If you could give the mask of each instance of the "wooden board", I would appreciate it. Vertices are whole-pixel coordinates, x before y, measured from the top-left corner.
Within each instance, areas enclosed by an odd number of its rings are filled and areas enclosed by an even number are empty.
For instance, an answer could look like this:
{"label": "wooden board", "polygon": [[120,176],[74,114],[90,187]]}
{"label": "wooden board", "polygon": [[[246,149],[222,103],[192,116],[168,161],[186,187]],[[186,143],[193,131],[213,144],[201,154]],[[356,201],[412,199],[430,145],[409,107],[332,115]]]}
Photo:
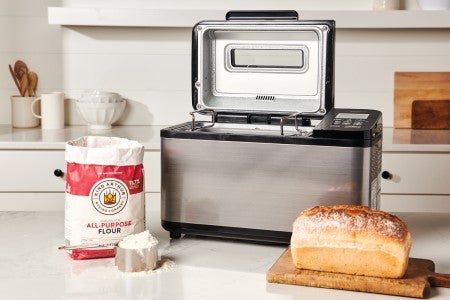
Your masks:
{"label": "wooden board", "polygon": [[430,296],[430,285],[435,286],[450,287],[450,275],[434,273],[434,265],[433,261],[424,259],[410,258],[408,268],[404,277],[400,279],[395,279],[352,275],[336,273],[330,273],[318,271],[299,269],[294,267],[292,260],[290,248],[288,248],[267,272],[266,277],[268,282],[336,289],[348,290],[366,292],[422,298]]}
{"label": "wooden board", "polygon": [[450,129],[450,100],[415,100],[412,104],[412,114],[411,121],[413,129]]}
{"label": "wooden board", "polygon": [[416,100],[446,100],[450,99],[450,72],[396,72],[394,75],[394,128],[412,128],[411,120],[412,114],[412,103]]}

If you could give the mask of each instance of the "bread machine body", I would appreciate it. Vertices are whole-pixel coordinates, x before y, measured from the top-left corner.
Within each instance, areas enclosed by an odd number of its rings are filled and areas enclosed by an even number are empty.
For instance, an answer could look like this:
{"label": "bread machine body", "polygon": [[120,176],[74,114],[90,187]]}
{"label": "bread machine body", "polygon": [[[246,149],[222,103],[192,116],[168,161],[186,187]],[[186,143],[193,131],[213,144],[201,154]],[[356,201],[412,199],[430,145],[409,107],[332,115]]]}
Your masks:
{"label": "bread machine body", "polygon": [[[292,223],[301,210],[317,205],[352,204],[377,208],[380,186],[382,127],[381,113],[374,110],[334,108],[334,21],[299,21],[289,13],[273,14],[266,12],[245,12],[229,15],[227,21],[202,21],[194,27],[192,45],[192,102],[194,109],[191,121],[161,130],[161,225],[171,233],[171,237],[178,237],[183,233],[250,239],[254,240],[287,243],[290,237]],[[199,120],[204,114],[211,120]]]}

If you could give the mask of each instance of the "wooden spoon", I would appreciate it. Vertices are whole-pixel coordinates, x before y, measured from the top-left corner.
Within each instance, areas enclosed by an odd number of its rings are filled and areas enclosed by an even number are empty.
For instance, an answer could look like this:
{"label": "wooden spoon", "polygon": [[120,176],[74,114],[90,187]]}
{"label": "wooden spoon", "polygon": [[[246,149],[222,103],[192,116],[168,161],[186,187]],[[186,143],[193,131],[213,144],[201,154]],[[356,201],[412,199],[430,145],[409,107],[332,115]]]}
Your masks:
{"label": "wooden spoon", "polygon": [[26,64],[23,61],[19,60],[15,62],[14,67],[14,71],[18,79],[21,80],[24,74],[28,73],[28,68]]}
{"label": "wooden spoon", "polygon": [[14,82],[19,91],[20,94],[21,92],[21,90],[19,82],[17,78],[11,65],[9,63],[9,69]]}
{"label": "wooden spoon", "polygon": [[34,97],[36,94],[36,90],[38,81],[38,77],[36,73],[31,71],[31,72],[28,73],[28,93],[30,97]]}
{"label": "wooden spoon", "polygon": [[25,74],[21,77],[20,86],[20,93],[22,97],[25,97],[26,93],[28,89],[28,78],[27,74]]}

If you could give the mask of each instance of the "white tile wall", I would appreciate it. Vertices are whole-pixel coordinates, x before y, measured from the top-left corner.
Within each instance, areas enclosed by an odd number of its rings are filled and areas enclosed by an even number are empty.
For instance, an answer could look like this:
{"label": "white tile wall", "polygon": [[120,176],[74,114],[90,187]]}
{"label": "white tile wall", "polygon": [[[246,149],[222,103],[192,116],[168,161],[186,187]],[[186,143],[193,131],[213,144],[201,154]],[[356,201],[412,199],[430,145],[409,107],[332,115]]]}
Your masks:
{"label": "white tile wall", "polygon": [[[0,124],[10,124],[9,96],[17,92],[6,66],[21,58],[39,75],[38,93],[59,90],[64,91],[69,99],[76,99],[84,89],[99,89],[119,92],[129,100],[128,108],[120,123],[130,125],[148,124],[163,125],[177,123],[188,119],[187,113],[192,109],[190,101],[190,28],[119,28],[97,27],[64,27],[47,24],[47,6],[104,6],[171,8],[282,9],[303,7],[307,9],[370,9],[372,1],[347,0],[343,1],[322,0],[276,1],[239,1],[235,0],[214,2],[204,0],[188,1],[146,1],[142,0],[124,1],[81,0],[73,1],[39,0],[0,0]],[[393,126],[393,72],[398,71],[450,71],[450,29],[412,30],[347,30],[337,31],[336,56],[336,107],[372,108],[383,110],[385,126]],[[82,124],[71,100],[67,102],[67,124]],[[417,8],[414,1],[407,0],[406,5],[413,9]]]}

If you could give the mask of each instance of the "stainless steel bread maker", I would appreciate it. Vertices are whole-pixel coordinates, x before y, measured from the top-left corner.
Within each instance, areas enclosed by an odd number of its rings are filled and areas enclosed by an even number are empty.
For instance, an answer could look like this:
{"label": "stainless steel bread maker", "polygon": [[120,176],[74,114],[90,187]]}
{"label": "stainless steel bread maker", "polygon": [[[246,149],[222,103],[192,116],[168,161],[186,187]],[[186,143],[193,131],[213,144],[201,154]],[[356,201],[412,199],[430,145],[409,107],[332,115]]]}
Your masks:
{"label": "stainless steel bread maker", "polygon": [[161,215],[162,226],[169,231],[172,238],[187,234],[239,238],[268,242],[288,243],[292,232],[292,223],[302,210],[317,205],[353,204],[377,208],[379,200],[382,138],[382,116],[380,111],[361,109],[334,109],[334,55],[335,21],[299,21],[295,11],[240,11],[228,13],[225,21],[203,21],[194,26],[192,34],[192,104],[191,121],[161,130],[161,160],[162,164]]}

